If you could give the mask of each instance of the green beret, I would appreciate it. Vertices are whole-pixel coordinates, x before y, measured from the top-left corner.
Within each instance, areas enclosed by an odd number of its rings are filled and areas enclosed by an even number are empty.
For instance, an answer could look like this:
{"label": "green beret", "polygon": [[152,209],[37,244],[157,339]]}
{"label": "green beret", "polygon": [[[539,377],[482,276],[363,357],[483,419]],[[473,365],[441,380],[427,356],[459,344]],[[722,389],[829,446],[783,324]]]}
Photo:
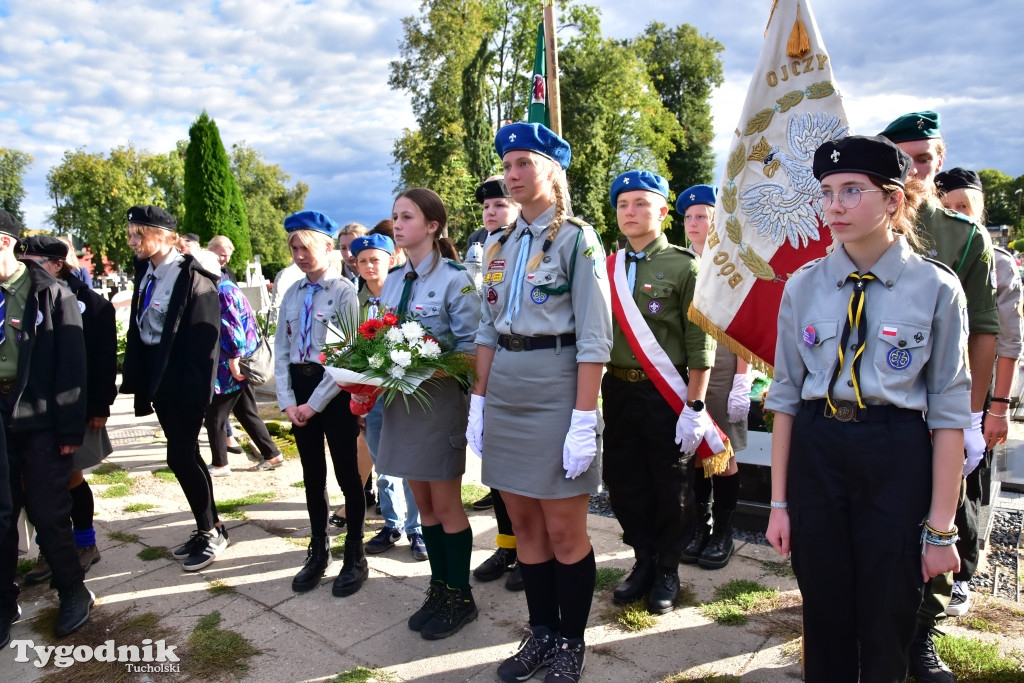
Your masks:
{"label": "green beret", "polygon": [[895,143],[914,141],[941,137],[940,128],[940,118],[938,112],[928,111],[909,113],[899,117],[887,126],[880,134]]}

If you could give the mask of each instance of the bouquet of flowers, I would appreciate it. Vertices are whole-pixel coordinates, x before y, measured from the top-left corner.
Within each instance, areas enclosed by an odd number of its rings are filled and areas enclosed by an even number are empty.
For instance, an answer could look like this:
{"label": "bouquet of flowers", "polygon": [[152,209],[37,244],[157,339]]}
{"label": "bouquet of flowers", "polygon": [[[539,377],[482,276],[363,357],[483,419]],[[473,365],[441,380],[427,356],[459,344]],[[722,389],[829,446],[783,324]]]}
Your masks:
{"label": "bouquet of flowers", "polygon": [[354,395],[350,407],[355,415],[365,415],[372,409],[377,398],[382,395],[387,405],[399,394],[407,404],[409,395],[425,407],[429,401],[421,386],[435,378],[452,376],[464,387],[469,387],[474,373],[474,361],[471,356],[453,351],[453,345],[443,343],[430,334],[430,330],[410,316],[403,322],[393,313],[385,312],[360,324],[353,332],[340,334],[342,342],[325,345],[320,361],[338,384]]}

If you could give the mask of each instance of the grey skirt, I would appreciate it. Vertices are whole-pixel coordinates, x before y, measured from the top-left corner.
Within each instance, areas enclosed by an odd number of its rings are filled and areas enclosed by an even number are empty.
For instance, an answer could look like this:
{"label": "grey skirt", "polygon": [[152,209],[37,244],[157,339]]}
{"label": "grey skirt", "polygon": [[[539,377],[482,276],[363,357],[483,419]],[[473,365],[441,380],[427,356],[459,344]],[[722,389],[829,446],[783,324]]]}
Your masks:
{"label": "grey skirt", "polygon": [[[578,368],[575,347],[564,347],[559,351],[552,349],[515,352],[497,348],[489,374],[484,415],[482,482],[493,488],[537,499],[557,499],[596,493],[601,480],[600,437],[597,446],[597,456],[588,470],[575,479],[567,479],[562,463],[563,447],[576,400]],[[598,418],[598,435],[603,430],[603,422]]]}
{"label": "grey skirt", "polygon": [[72,470],[76,471],[88,469],[97,465],[114,451],[107,432],[106,427],[93,431],[87,427],[82,445],[72,454]]}
{"label": "grey skirt", "polygon": [[426,389],[428,404],[425,408],[412,397],[408,397],[408,408],[400,395],[384,407],[380,441],[375,465],[378,473],[418,481],[448,481],[461,477],[465,470],[466,448],[467,443],[465,435],[468,419],[468,396],[453,378],[444,378],[430,384]]}
{"label": "grey skirt", "polygon": [[728,437],[735,453],[744,450],[747,445],[747,423],[746,419],[736,423],[729,422],[728,409],[728,400],[737,366],[737,356],[722,344],[718,344],[715,359],[715,365],[711,370],[708,387],[706,394],[706,403],[710,416]]}

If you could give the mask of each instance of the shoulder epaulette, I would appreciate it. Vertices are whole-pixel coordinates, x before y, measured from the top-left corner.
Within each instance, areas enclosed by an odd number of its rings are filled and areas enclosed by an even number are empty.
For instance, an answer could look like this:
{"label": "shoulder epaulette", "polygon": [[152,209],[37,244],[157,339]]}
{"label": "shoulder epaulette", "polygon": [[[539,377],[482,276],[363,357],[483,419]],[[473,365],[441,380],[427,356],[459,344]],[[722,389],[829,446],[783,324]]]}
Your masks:
{"label": "shoulder epaulette", "polygon": [[465,266],[453,260],[449,259],[443,259],[449,266],[454,268],[458,270],[466,270]]}
{"label": "shoulder epaulette", "polygon": [[691,248],[674,245],[669,246],[673,246],[681,252],[692,257],[692,258],[699,261],[701,257],[694,251]]}
{"label": "shoulder epaulette", "polygon": [[794,276],[804,271],[809,269],[818,263],[823,260],[824,257],[819,257],[815,259],[804,264],[795,270],[791,275]]}
{"label": "shoulder epaulette", "polygon": [[388,271],[389,274],[393,273],[403,268],[403,265],[396,265],[391,268]]}
{"label": "shoulder epaulette", "polygon": [[922,256],[923,260],[929,262],[952,275],[953,277],[957,277],[956,272],[950,267],[944,263],[940,261],[926,256]]}
{"label": "shoulder epaulette", "polygon": [[574,216],[570,216],[565,219],[565,221],[583,229],[584,228],[589,227],[593,229],[593,226],[584,220],[578,217]]}

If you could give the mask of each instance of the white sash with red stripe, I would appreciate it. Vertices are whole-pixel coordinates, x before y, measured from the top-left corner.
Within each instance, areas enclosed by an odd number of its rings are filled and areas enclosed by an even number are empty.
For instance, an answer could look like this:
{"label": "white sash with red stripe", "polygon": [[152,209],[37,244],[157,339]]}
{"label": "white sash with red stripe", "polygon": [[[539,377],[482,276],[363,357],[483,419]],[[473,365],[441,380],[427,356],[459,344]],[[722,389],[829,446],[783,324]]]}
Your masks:
{"label": "white sash with red stripe", "polygon": [[[620,249],[607,258],[607,267],[611,289],[612,312],[626,338],[633,353],[661,395],[678,415],[685,406],[688,388],[686,383],[651,331],[633,298],[628,286],[625,263],[625,249]],[[705,410],[698,413],[698,418],[705,429],[704,436],[696,451],[701,463],[710,465],[714,457],[715,469],[723,472],[733,452],[729,440]]]}

